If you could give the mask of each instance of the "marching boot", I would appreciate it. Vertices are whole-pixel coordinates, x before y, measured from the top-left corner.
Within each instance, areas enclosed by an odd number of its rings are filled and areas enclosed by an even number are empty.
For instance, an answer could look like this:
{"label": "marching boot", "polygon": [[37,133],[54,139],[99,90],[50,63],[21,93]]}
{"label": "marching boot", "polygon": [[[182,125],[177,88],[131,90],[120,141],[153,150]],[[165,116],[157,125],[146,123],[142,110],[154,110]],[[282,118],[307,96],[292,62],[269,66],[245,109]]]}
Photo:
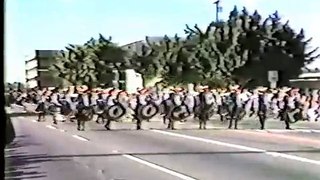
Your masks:
{"label": "marching boot", "polygon": [[232,123],[233,119],[231,118],[229,122],[228,130],[229,129],[233,128],[232,127]]}
{"label": "marching boot", "polygon": [[223,115],[219,115],[220,117],[220,121],[223,122],[224,120],[224,116]]}
{"label": "marching boot", "polygon": [[81,131],[85,131],[85,124],[86,122],[85,121],[81,121],[82,128]]}
{"label": "marching boot", "polygon": [[98,124],[100,124],[99,119],[100,119],[99,114],[95,122]]}
{"label": "marching boot", "polygon": [[112,130],[110,128],[111,121],[109,120],[108,119],[104,127],[108,130]]}
{"label": "marching boot", "polygon": [[74,122],[74,121],[71,117],[71,115],[68,115],[68,119],[70,122]]}
{"label": "marching boot", "polygon": [[169,121],[167,129],[175,130],[174,125],[174,121],[170,119],[169,120]]}
{"label": "marching boot", "polygon": [[168,119],[169,123],[168,121],[167,129],[170,129],[171,127],[171,121],[172,120]]}
{"label": "marching boot", "polygon": [[53,124],[57,124],[57,118],[56,120],[57,117],[56,116],[58,115],[54,114],[53,117]]}
{"label": "marching boot", "polygon": [[97,116],[96,123],[100,124],[103,123],[104,123],[104,119],[100,114]]}
{"label": "marching boot", "polygon": [[37,121],[40,122],[41,117],[39,113],[38,115],[38,117]]}
{"label": "marching boot", "polygon": [[200,119],[199,124],[199,128],[201,131],[202,127],[202,121]]}
{"label": "marching boot", "polygon": [[284,114],[284,119],[283,120],[285,123],[285,127],[286,125],[285,129],[290,130],[291,130],[290,125],[289,119],[289,115],[288,114]]}
{"label": "marching boot", "polygon": [[260,129],[263,130],[265,129],[265,119],[266,119],[265,115],[259,115]]}
{"label": "marching boot", "polygon": [[68,115],[68,119],[70,122],[74,122],[74,120],[72,118],[72,114],[70,114]]}
{"label": "marching boot", "polygon": [[137,130],[141,130],[142,121],[138,118],[137,121],[137,123],[136,126],[137,124],[136,128]]}
{"label": "marching boot", "polygon": [[43,122],[47,121],[46,120],[46,116],[47,115],[43,114],[42,119]]}
{"label": "marching boot", "polygon": [[38,120],[36,121],[41,122],[42,117],[43,117],[41,113],[39,113],[38,116]]}
{"label": "marching boot", "polygon": [[81,129],[81,123],[78,119],[77,121],[77,130],[80,131]]}
{"label": "marching boot", "polygon": [[229,124],[228,129],[231,129],[233,124],[233,117],[231,116],[229,120]]}
{"label": "marching boot", "polygon": [[206,127],[206,124],[207,120],[204,120],[203,123],[203,128],[205,131]]}
{"label": "marching boot", "polygon": [[171,128],[170,123],[169,121],[167,128],[168,129],[170,129]]}
{"label": "marching boot", "polygon": [[176,130],[176,128],[174,126],[174,122],[172,122],[171,129],[172,130]]}
{"label": "marching boot", "polygon": [[238,124],[239,117],[237,117],[233,120],[235,120],[234,129],[237,129],[239,128],[237,128]]}
{"label": "marching boot", "polygon": [[285,120],[285,127],[286,125],[285,129],[290,130],[291,130],[289,121],[287,120]]}
{"label": "marching boot", "polygon": [[163,116],[163,124],[166,124],[166,118],[167,117]]}

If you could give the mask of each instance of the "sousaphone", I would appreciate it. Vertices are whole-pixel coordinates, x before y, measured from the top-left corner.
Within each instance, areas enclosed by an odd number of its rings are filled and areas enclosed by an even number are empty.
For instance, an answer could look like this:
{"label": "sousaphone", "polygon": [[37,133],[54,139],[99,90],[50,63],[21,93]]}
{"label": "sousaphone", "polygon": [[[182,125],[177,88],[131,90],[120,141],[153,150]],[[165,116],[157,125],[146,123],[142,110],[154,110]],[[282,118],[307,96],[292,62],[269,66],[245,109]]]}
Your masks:
{"label": "sousaphone", "polygon": [[105,115],[106,115],[106,119],[110,120],[114,121],[112,120],[117,120],[124,116],[126,114],[126,110],[124,106],[119,103],[117,103],[111,106],[107,107]]}

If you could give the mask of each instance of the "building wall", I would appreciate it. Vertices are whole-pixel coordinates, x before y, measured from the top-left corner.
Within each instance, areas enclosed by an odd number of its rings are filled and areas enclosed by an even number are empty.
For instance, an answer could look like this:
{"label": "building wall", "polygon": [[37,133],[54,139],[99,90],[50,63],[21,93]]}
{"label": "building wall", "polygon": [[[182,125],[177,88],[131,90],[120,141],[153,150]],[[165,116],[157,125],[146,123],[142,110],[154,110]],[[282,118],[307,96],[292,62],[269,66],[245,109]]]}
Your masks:
{"label": "building wall", "polygon": [[27,85],[27,88],[34,88],[38,86],[38,81],[35,79],[31,79],[33,80],[29,80],[26,85]]}
{"label": "building wall", "polygon": [[290,84],[293,86],[301,88],[315,88],[320,89],[320,72],[317,70],[312,70],[309,72],[305,72],[299,76],[299,79],[294,79],[290,80]]}
{"label": "building wall", "polygon": [[27,60],[26,63],[26,82],[29,87],[33,86],[36,84],[42,88],[43,87],[55,87],[61,85],[61,84],[63,80],[55,75],[51,72],[49,70],[50,66],[55,63],[55,59],[54,58],[58,53],[60,51],[54,50],[36,50],[35,53],[35,57],[31,60]]}
{"label": "building wall", "polygon": [[26,78],[27,82],[28,80],[36,78],[38,75],[38,69],[37,68],[33,68],[33,69],[26,70]]}
{"label": "building wall", "polygon": [[32,60],[27,62],[26,63],[26,70],[28,70],[38,67],[38,61],[35,59]]}
{"label": "building wall", "polygon": [[305,81],[301,80],[301,81],[290,82],[293,87],[304,88],[311,88],[320,89],[320,80],[316,81]]}
{"label": "building wall", "polygon": [[136,42],[132,42],[134,43],[127,44],[123,46],[122,45],[122,49],[129,51],[127,52],[133,54],[135,53],[140,54],[142,53],[142,51],[143,46],[145,46],[146,45],[144,41],[138,41]]}

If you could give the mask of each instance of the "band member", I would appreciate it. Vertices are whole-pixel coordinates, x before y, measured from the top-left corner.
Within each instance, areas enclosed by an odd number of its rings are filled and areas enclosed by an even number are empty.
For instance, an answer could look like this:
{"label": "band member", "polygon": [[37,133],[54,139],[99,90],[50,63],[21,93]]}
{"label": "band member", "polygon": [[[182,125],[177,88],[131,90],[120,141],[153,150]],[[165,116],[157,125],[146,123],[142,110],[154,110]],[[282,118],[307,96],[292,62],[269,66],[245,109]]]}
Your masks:
{"label": "band member", "polygon": [[57,119],[59,115],[59,111],[61,107],[61,104],[59,102],[59,96],[57,90],[59,89],[55,88],[56,89],[52,90],[52,95],[51,93],[50,100],[51,106],[50,110],[53,114],[53,123],[56,124],[57,124]]}
{"label": "band member", "polygon": [[104,119],[103,114],[105,110],[105,109],[107,106],[107,101],[106,103],[107,96],[104,96],[108,94],[108,91],[103,91],[102,93],[98,93],[97,96],[96,105],[97,103],[97,113],[96,111],[97,116],[96,123],[100,124],[100,120],[101,120],[103,124],[104,123]]}
{"label": "band member", "polygon": [[137,98],[136,101],[136,106],[134,110],[135,113],[134,118],[137,122],[136,123],[136,128],[137,130],[141,130],[142,120],[142,119],[139,115],[140,108],[147,104],[148,98],[148,93],[149,93],[148,89],[144,89],[140,90],[138,95],[135,97]]}
{"label": "band member", "polygon": [[253,92],[253,94],[248,98],[247,102],[243,101],[243,99],[241,99],[243,104],[245,104],[246,112],[249,116],[250,117],[254,116],[252,115],[257,115],[259,104],[259,91],[258,89],[254,89]]}
{"label": "band member", "polygon": [[258,92],[259,90],[258,101],[258,109],[257,111],[260,124],[260,129],[263,130],[265,126],[265,121],[267,117],[268,103],[268,97],[266,92],[267,88],[261,87],[262,88],[257,88]]}
{"label": "band member", "polygon": [[206,123],[212,115],[212,112],[215,100],[213,95],[210,91],[209,87],[205,87],[201,93],[199,94],[200,104],[200,112],[198,116],[199,118],[199,129],[206,129]]}
{"label": "band member", "polygon": [[173,130],[175,129],[174,125],[175,121],[173,118],[175,111],[174,113],[175,108],[176,108],[180,107],[183,103],[183,98],[182,100],[181,92],[184,90],[181,88],[173,88],[172,91],[173,91],[170,95],[169,99],[166,100],[165,105],[165,118],[169,120],[169,122],[167,128]]}
{"label": "band member", "polygon": [[119,92],[114,88],[109,90],[108,91],[108,95],[106,101],[106,111],[104,113],[104,118],[106,119],[106,122],[105,127],[107,130],[111,130],[110,127],[111,121],[118,121],[118,119],[111,119],[107,116],[106,115],[108,114],[105,114],[106,113],[110,113],[109,110],[109,108],[119,103],[118,101],[119,97]]}
{"label": "band member", "polygon": [[285,129],[291,129],[290,126],[289,112],[290,113],[292,109],[290,106],[289,97],[287,93],[287,92],[291,90],[291,88],[290,88],[285,87],[281,89],[279,93],[279,97],[282,98],[282,101],[280,101],[279,106],[280,110],[279,115],[280,113],[280,120],[285,122]]}
{"label": "band member", "polygon": [[237,129],[239,118],[240,120],[240,114],[243,110],[243,103],[241,100],[240,96],[239,96],[241,91],[239,90],[239,86],[237,85],[233,86],[231,86],[230,89],[233,92],[230,94],[229,105],[229,109],[228,107],[230,118],[229,124],[228,128],[231,129],[233,124],[233,120],[235,121],[234,128],[235,129]]}
{"label": "band member", "polygon": [[40,101],[39,100],[38,105],[35,111],[38,115],[38,120],[37,120],[38,122],[43,121],[45,121],[46,110],[46,106],[45,104],[47,100],[47,97],[44,95],[42,95]]}
{"label": "band member", "polygon": [[87,94],[88,92],[88,88],[85,86],[81,86],[83,87],[80,87],[76,90],[79,92],[77,108],[76,119],[77,117],[77,129],[80,131],[84,131],[85,129],[85,122],[86,122],[92,119],[93,114],[93,110],[92,107],[88,106],[90,105],[90,100]]}

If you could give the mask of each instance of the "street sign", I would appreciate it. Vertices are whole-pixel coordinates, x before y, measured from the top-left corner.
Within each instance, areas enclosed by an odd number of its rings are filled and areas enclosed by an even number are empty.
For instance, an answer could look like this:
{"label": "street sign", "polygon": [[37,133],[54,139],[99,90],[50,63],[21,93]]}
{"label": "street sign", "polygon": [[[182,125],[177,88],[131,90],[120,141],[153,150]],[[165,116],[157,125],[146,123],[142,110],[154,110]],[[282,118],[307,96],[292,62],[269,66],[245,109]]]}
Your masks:
{"label": "street sign", "polygon": [[268,80],[270,83],[274,83],[278,81],[278,71],[268,71]]}

